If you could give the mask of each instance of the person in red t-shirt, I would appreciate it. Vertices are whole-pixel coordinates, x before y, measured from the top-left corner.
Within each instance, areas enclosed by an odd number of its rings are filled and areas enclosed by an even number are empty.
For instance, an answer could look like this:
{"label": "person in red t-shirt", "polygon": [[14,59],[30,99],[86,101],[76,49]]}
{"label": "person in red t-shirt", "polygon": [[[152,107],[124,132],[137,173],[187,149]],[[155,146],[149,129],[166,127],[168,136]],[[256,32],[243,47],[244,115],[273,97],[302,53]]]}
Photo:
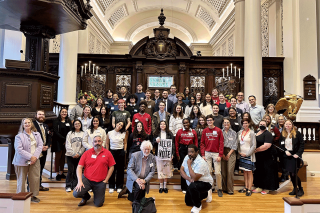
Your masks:
{"label": "person in red t-shirt", "polygon": [[152,122],[151,117],[148,113],[145,113],[145,110],[147,106],[147,102],[145,101],[141,101],[139,104],[139,113],[134,114],[132,122],[132,133],[134,130],[135,125],[140,121],[141,122],[142,122],[146,132],[149,135],[151,135]]}
{"label": "person in red t-shirt", "polygon": [[[183,120],[183,124],[184,128],[183,129],[179,129],[177,133],[175,138],[176,154],[178,160],[179,160],[180,164],[181,166],[184,160],[184,159],[188,154],[188,146],[191,144],[198,146],[198,141],[196,131],[190,128],[190,122],[188,118],[184,118]],[[185,179],[181,177],[181,188],[183,193],[185,194],[187,190],[188,187]]]}
{"label": "person in red t-shirt", "polygon": [[214,103],[217,104],[219,101],[218,90],[215,88],[213,88],[212,91],[212,96],[211,97]]}
{"label": "person in red t-shirt", "polygon": [[[74,190],[73,195],[76,198],[82,198],[82,199],[78,206],[84,206],[91,197],[88,192],[91,188],[94,195],[94,202],[95,206],[100,207],[103,205],[105,198],[106,185],[114,170],[115,161],[111,153],[106,149],[102,148],[102,141],[101,136],[96,135],[93,140],[94,147],[86,151],[82,156],[78,165],[77,170],[78,183]],[[84,174],[81,173],[84,167]]]}
{"label": "person in red t-shirt", "polygon": [[214,116],[211,114],[206,117],[208,126],[207,128],[203,130],[201,140],[201,156],[202,154],[204,160],[206,160],[209,166],[210,172],[212,171],[212,161],[214,164],[215,172],[218,191],[218,196],[221,197],[223,196],[222,189],[221,167],[221,157],[223,156],[224,146],[224,140],[223,133],[220,128],[214,126]]}

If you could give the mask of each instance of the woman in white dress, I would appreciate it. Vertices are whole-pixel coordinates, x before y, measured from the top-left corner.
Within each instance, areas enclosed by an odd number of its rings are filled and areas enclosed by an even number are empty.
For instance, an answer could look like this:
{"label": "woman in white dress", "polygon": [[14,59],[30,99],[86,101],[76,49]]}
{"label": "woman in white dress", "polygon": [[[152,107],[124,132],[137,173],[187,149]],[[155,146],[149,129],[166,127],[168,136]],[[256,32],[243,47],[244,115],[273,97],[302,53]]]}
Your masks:
{"label": "woman in white dress", "polygon": [[253,182],[253,172],[255,169],[255,154],[254,152],[256,148],[256,137],[254,131],[249,129],[249,120],[245,119],[241,121],[243,128],[243,129],[238,132],[238,149],[239,157],[238,155],[239,161],[239,168],[244,171],[245,188],[238,191],[241,193],[246,193],[246,196],[251,196],[252,192],[251,190]]}
{"label": "woman in white dress", "polygon": [[170,118],[169,123],[169,129],[175,137],[178,130],[183,128],[183,126],[182,121],[184,117],[184,113],[183,113],[181,105],[176,105],[173,110],[173,113]]}
{"label": "woman in white dress", "polygon": [[[167,179],[172,177],[173,176],[172,167],[172,163],[173,155],[175,152],[174,138],[173,134],[169,131],[167,123],[165,121],[161,121],[154,134],[153,145],[155,148],[155,156],[157,156],[156,161],[157,159],[157,168],[159,183],[160,181],[159,193],[163,192],[168,193],[167,184]],[[158,156],[158,144],[161,140],[162,139],[171,139],[172,141],[172,148],[171,150],[172,156],[171,160],[161,160]]]}

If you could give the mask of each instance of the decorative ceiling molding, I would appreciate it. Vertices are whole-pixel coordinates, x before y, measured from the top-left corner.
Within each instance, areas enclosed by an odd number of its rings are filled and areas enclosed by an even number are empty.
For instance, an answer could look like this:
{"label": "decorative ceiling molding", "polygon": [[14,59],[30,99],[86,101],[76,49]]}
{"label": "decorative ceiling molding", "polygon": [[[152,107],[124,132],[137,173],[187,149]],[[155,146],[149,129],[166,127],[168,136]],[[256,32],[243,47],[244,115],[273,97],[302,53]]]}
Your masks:
{"label": "decorative ceiling molding", "polygon": [[89,23],[91,22],[99,32],[106,42],[109,45],[114,42],[114,40],[112,36],[109,32],[105,26],[101,21],[97,14],[96,14],[94,10],[91,11],[93,15],[91,19],[90,18]]}
{"label": "decorative ceiling molding", "polygon": [[187,11],[188,13],[193,2],[191,0],[187,0],[186,12]]}
{"label": "decorative ceiling molding", "polygon": [[99,7],[103,14],[104,15],[105,15],[105,11],[108,9],[112,8],[116,3],[120,1],[121,0],[95,0],[96,3]]}
{"label": "decorative ceiling molding", "polygon": [[182,12],[188,14],[187,8],[185,9],[183,9],[179,7],[171,6],[159,5],[155,5],[153,6],[144,7],[142,8],[137,10],[137,12],[142,12],[152,10],[157,10],[164,9],[164,12],[167,13],[167,17],[168,19],[170,14],[171,15],[170,11],[175,11]]}
{"label": "decorative ceiling molding", "polygon": [[134,8],[137,13],[138,11],[138,0],[132,0],[132,3]]}
{"label": "decorative ceiling molding", "polygon": [[204,2],[220,17],[222,13],[223,13],[227,6],[230,2],[232,0],[201,0]]}
{"label": "decorative ceiling molding", "polygon": [[115,27],[121,20],[129,15],[126,5],[127,4],[124,4],[117,8],[117,9],[110,17],[108,20],[108,22],[112,28],[113,30]]}
{"label": "decorative ceiling molding", "polygon": [[210,31],[211,31],[213,27],[216,23],[213,18],[207,10],[205,9],[200,5],[199,4],[197,11],[195,15],[195,17],[199,18],[207,27],[209,30]]}
{"label": "decorative ceiling molding", "polygon": [[[138,23],[130,29],[126,35],[125,39],[129,41],[133,41],[132,40],[135,36],[136,35],[143,30],[148,28],[151,27],[158,27],[159,25],[158,21],[153,21],[157,19],[157,17],[151,17],[146,19],[145,19]],[[165,22],[165,26],[168,27],[172,27],[177,29],[184,33],[190,40],[192,42],[197,42],[198,40],[195,32],[186,24],[178,19],[174,18],[173,17],[172,22]]]}
{"label": "decorative ceiling molding", "polygon": [[234,25],[235,19],[235,9],[233,9],[228,16],[220,26],[219,28],[216,32],[212,37],[209,42],[212,45],[210,46],[214,46],[219,39],[220,41],[220,38],[233,23]]}

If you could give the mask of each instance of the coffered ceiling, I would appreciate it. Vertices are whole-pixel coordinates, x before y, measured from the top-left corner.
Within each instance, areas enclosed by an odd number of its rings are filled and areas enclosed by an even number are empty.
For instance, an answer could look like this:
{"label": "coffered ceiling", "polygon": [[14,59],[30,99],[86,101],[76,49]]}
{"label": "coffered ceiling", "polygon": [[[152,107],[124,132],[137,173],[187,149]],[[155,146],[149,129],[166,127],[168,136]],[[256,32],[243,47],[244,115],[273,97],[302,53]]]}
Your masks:
{"label": "coffered ceiling", "polygon": [[160,9],[163,8],[166,17],[165,26],[171,29],[171,36],[175,36],[178,37],[188,44],[193,43],[208,43],[212,36],[219,27],[223,20],[234,7],[233,0],[92,0],[94,9],[113,37],[115,41],[131,41],[134,43],[138,41],[145,36],[152,35],[152,29],[159,26],[158,21],[158,17],[160,13]]}

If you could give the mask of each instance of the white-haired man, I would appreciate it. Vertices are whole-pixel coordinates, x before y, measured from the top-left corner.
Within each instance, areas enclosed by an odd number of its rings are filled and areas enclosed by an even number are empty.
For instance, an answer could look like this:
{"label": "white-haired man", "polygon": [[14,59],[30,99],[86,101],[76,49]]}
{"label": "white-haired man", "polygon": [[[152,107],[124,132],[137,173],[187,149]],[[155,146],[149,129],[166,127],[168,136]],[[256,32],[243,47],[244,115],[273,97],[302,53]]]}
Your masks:
{"label": "white-haired man", "polygon": [[[105,196],[106,185],[114,170],[115,161],[110,151],[103,148],[101,136],[98,135],[93,138],[94,147],[86,151],[82,156],[80,160],[78,165],[77,170],[78,183],[74,190],[73,195],[76,198],[82,198],[82,199],[78,206],[83,206],[91,197],[88,192],[91,188],[94,195],[94,202],[95,206],[100,207],[104,204]],[[81,173],[84,167],[84,174]]]}
{"label": "white-haired man", "polygon": [[140,202],[140,200],[146,195],[144,194],[149,192],[149,183],[151,179],[155,174],[156,162],[154,155],[150,153],[153,147],[150,141],[143,141],[141,144],[141,152],[136,152],[132,154],[127,168],[127,177],[126,188],[122,190],[119,194],[118,199],[129,190],[129,194],[128,199],[133,202],[136,201]]}

